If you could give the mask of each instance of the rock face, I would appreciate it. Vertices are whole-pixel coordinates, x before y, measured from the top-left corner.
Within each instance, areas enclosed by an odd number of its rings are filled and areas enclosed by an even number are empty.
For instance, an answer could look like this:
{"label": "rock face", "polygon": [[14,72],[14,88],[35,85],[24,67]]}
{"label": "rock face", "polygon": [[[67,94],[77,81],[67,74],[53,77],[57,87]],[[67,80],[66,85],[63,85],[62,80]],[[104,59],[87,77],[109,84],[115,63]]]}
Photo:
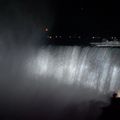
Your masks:
{"label": "rock face", "polygon": [[103,108],[103,112],[100,118],[100,120],[115,120],[119,118],[120,116],[120,98],[116,96],[119,96],[115,93],[111,99],[111,102],[109,106]]}

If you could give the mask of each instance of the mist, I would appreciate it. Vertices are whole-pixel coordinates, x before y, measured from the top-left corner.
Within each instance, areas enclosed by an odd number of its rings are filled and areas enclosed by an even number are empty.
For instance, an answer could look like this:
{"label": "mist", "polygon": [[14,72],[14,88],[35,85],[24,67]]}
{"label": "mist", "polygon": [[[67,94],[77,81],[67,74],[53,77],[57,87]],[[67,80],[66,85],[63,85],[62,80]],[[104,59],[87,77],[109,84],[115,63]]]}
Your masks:
{"label": "mist", "polygon": [[[40,46],[39,48],[31,45],[32,46],[24,46],[14,47],[9,49],[1,48],[0,65],[0,105],[1,117],[8,119],[51,119],[75,119],[75,116],[82,119],[86,119],[90,117],[95,120],[101,113],[102,109],[101,107],[109,105],[109,98],[111,94],[115,91],[119,89],[119,64],[119,49],[115,48],[98,48],[70,46],[66,47],[58,46],[60,47],[50,46]],[[93,107],[97,111],[94,116],[94,111],[92,112]],[[73,117],[69,117],[73,112]]]}
{"label": "mist", "polygon": [[52,29],[55,18],[54,6],[53,6],[51,2],[49,2],[46,0],[41,0],[40,2],[26,1],[19,1],[12,0],[14,1],[0,1],[0,43],[3,42],[9,47],[15,47],[15,45],[22,45],[24,46],[32,44],[40,46],[38,45],[41,45],[46,44],[45,33],[44,31],[45,27],[49,27],[49,31],[50,30]]}

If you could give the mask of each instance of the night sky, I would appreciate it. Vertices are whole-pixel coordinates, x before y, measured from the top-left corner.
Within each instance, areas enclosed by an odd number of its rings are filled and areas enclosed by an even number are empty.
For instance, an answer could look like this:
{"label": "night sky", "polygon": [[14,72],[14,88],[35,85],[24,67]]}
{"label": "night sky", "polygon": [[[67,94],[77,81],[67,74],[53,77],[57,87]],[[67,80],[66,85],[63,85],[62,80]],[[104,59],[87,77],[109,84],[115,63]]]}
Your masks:
{"label": "night sky", "polygon": [[55,11],[56,11],[56,22],[55,26],[57,26],[57,30],[59,31],[74,32],[86,32],[91,33],[89,32],[102,33],[110,33],[114,34],[118,32],[119,32],[119,27],[120,25],[119,18],[120,20],[119,15],[120,8],[119,10],[119,5],[117,2],[111,1],[113,2],[107,1],[95,1],[81,0],[77,1],[73,0],[70,1],[66,0],[64,1],[58,1],[57,4],[58,7],[57,8]]}
{"label": "night sky", "polygon": [[[107,33],[118,34],[119,30],[120,22],[119,23],[120,17],[119,12],[120,10],[119,5],[117,2],[113,1],[98,1],[90,0],[92,1],[86,0],[63,0],[65,1],[57,0],[43,0],[35,1],[31,0],[19,1],[21,0],[16,1],[14,0],[10,1],[4,0],[0,0],[0,5],[1,19],[5,20],[5,18],[9,18],[9,23],[14,20],[14,23],[18,21],[14,19],[19,16],[18,20],[19,19],[23,19],[22,18],[31,20],[32,21],[38,26],[42,27],[41,28],[41,30],[43,26],[47,26],[55,32],[77,33],[84,32],[88,33],[90,32]],[[19,22],[23,22],[22,20]]]}

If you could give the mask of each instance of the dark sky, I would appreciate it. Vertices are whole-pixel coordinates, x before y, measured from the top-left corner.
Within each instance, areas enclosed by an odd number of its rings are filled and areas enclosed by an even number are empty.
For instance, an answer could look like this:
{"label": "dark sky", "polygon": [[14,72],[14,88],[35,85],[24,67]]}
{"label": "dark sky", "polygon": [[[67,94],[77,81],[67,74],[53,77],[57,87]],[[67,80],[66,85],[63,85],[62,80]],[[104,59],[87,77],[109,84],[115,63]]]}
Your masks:
{"label": "dark sky", "polygon": [[6,21],[8,21],[7,24],[11,24],[10,21],[16,23],[20,21],[24,22],[24,20],[28,21],[32,20],[31,21],[42,28],[44,26],[48,24],[49,28],[53,28],[53,31],[60,32],[113,32],[111,33],[119,32],[120,22],[120,15],[119,11],[120,11],[119,5],[117,2],[113,1],[105,1],[85,0],[41,0],[37,1],[33,0],[10,0],[12,1],[5,0],[1,0],[0,3],[0,14],[1,20]]}
{"label": "dark sky", "polygon": [[96,31],[96,32],[99,31],[110,31],[112,32],[119,31],[120,22],[119,21],[119,10],[120,12],[119,4],[114,1],[110,2],[111,1],[104,1],[82,0],[77,1],[73,0],[70,1],[66,0],[64,1],[59,1],[58,5],[57,18],[57,24],[59,24],[59,28],[63,30],[63,29],[67,31],[69,30],[70,31],[87,31],[85,32]]}

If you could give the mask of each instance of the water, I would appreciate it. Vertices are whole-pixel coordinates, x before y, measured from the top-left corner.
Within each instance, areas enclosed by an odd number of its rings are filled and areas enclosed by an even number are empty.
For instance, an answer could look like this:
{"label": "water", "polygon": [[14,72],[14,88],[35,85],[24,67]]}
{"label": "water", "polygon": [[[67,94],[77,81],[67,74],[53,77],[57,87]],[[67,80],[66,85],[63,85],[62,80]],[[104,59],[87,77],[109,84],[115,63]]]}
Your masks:
{"label": "water", "polygon": [[41,48],[34,56],[29,62],[29,67],[32,67],[31,72],[32,73],[37,76],[47,78],[51,77],[55,79],[59,82],[63,82],[63,83],[71,85],[75,84],[79,86],[80,85],[82,85],[86,87],[91,88],[103,93],[107,93],[115,91],[119,89],[120,89],[120,84],[119,80],[120,76],[120,59],[119,52],[120,54],[120,49],[116,48],[100,48],[94,47],[96,48],[86,47],[83,48],[79,47],[56,47],[48,46],[50,47]]}
{"label": "water", "polygon": [[[101,105],[104,106],[108,105],[109,101],[109,92],[110,94],[114,91],[120,89],[120,59],[119,52],[120,54],[120,49],[116,48],[103,48],[91,47],[65,46],[61,46],[57,47],[53,46],[43,46],[38,48],[30,46],[28,47],[14,47],[7,49],[8,48],[1,49],[0,60],[0,106],[0,117],[7,119],[27,119],[35,120],[39,119],[50,120],[48,119],[56,120],[69,119],[72,113],[74,117],[70,119],[74,119],[75,115],[80,119],[84,120],[90,117],[95,119],[100,115],[101,111]],[[93,112],[96,111],[96,114]]]}

